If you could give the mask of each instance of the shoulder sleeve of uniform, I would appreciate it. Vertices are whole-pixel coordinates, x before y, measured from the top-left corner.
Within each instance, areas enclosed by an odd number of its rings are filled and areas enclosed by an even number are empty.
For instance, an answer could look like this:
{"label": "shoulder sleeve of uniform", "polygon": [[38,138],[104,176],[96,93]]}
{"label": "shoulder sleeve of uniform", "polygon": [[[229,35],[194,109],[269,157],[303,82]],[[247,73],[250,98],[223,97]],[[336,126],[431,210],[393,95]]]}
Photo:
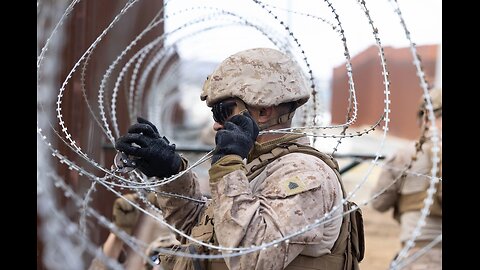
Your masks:
{"label": "shoulder sleeve of uniform", "polygon": [[338,182],[335,172],[324,162],[320,159],[312,155],[301,153],[291,153],[277,159],[268,165],[264,171],[265,177],[265,181],[258,187],[258,191],[264,196],[272,198],[283,198],[305,192],[319,187],[326,184],[330,185],[335,182]]}

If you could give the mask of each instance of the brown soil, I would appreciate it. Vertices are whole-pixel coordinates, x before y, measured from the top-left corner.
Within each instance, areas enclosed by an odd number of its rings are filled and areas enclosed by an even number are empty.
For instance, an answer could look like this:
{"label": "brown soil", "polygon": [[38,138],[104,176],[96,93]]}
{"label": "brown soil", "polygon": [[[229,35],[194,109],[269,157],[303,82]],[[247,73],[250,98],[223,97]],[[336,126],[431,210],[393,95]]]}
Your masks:
{"label": "brown soil", "polygon": [[[357,190],[356,195],[352,200],[358,204],[362,210],[364,222],[365,240],[365,256],[360,265],[360,270],[385,270],[389,269],[389,264],[401,247],[399,240],[400,228],[399,224],[392,218],[392,209],[386,212],[381,213],[373,209],[370,204],[362,205],[365,200],[369,200],[371,195],[371,190],[376,183],[380,172],[378,168],[374,168],[370,174],[366,182]],[[343,174],[342,177],[347,192],[352,191],[358,183],[362,180],[370,164],[364,163]]]}
{"label": "brown soil", "polygon": [[387,270],[391,261],[395,255],[401,248],[399,240],[399,232],[400,232],[398,223],[392,218],[392,212],[390,211],[384,213],[380,213],[376,211],[369,206],[364,206],[362,210],[364,220],[365,238],[365,246],[366,250],[364,259],[360,264],[360,268],[363,270]]}

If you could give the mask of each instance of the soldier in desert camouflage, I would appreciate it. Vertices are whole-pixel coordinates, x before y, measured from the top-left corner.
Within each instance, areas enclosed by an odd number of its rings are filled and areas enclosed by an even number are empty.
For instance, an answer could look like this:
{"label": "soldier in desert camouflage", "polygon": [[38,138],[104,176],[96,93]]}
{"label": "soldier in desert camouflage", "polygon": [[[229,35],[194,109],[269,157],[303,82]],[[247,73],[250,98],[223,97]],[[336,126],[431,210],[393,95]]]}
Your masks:
{"label": "soldier in desert camouflage", "polygon": [[[422,96],[418,112],[418,122],[422,129],[420,140],[407,148],[403,148],[388,159],[386,165],[379,176],[377,184],[372,191],[372,195],[377,194],[387,187],[386,191],[372,201],[373,208],[381,212],[394,208],[393,216],[401,225],[400,240],[403,246],[410,239],[420,217],[429,186],[430,179],[424,176],[431,175],[433,154],[432,149],[433,145],[431,127],[431,123],[427,116],[426,104]],[[433,202],[429,210],[429,214],[426,218],[420,234],[415,241],[415,245],[410,251],[410,256],[426,246],[442,233],[442,184],[440,180],[436,186],[436,191],[433,195]],[[412,270],[419,269],[442,269],[442,246],[441,241],[426,253],[402,269]],[[435,88],[429,91],[435,117],[435,125],[438,130],[438,145],[439,149],[438,154],[440,158],[437,165],[437,177],[442,177],[441,151],[442,147],[441,137],[442,133],[442,88]],[[408,167],[409,173],[402,173],[402,168]]]}
{"label": "soldier in desert camouflage", "polygon": [[[335,206],[339,206],[332,216],[341,215],[344,211],[342,207],[343,189],[336,162],[329,156],[309,147],[309,140],[305,135],[266,133],[258,134],[262,130],[289,128],[296,109],[307,102],[310,96],[309,87],[303,73],[298,65],[292,58],[277,50],[266,48],[256,48],[239,52],[226,58],[207,79],[202,89],[201,98],[213,111],[216,148],[212,156],[209,177],[211,200],[204,204],[176,197],[158,196],[158,204],[162,210],[166,221],[198,240],[223,247],[247,247],[258,246],[297,232],[321,218]],[[161,254],[160,260],[163,269],[358,269],[358,262],[363,256],[363,247],[352,247],[348,233],[351,222],[345,219],[348,215],[343,218],[332,219],[321,225],[276,246],[238,256],[206,260]],[[149,177],[164,178],[185,170],[189,162],[174,151],[175,147],[159,135],[155,125],[139,117],[139,122],[130,127],[128,133],[116,141],[116,149],[137,158],[137,168]],[[185,195],[200,200],[198,178],[190,170],[171,183],[159,187],[160,191]],[[208,248],[184,239],[180,239],[182,246],[173,247],[184,252],[199,254],[220,254],[218,250]],[[140,148],[130,145],[135,142]]]}

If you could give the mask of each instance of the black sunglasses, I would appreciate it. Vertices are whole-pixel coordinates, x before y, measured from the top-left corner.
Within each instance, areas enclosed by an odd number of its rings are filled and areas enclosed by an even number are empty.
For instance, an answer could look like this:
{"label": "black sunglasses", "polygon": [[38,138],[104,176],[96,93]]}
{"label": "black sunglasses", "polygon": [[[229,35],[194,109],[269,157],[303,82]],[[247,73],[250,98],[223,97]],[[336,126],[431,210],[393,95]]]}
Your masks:
{"label": "black sunglasses", "polygon": [[213,105],[211,110],[213,114],[213,118],[215,122],[222,124],[233,114],[234,107],[238,104],[233,100],[228,100],[226,101],[222,101],[217,103]]}

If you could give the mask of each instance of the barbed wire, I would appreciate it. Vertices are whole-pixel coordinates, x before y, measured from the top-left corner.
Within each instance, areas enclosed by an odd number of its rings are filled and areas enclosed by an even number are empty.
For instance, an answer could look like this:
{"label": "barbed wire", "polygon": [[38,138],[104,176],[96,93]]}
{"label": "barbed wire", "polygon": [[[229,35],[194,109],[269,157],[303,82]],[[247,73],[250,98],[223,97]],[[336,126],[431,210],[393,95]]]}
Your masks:
{"label": "barbed wire", "polygon": [[[114,224],[96,212],[90,205],[91,199],[96,190],[95,186],[99,184],[118,197],[126,198],[115,189],[136,191],[145,206],[126,200],[134,207],[177,234],[211,250],[226,251],[221,254],[192,254],[160,248],[159,253],[204,259],[223,258],[238,256],[288,243],[293,238],[332,220],[340,218],[357,208],[343,213],[341,207],[354,197],[365,184],[375,167],[385,167],[402,171],[399,175],[410,174],[427,177],[430,183],[420,219],[411,237],[392,264],[392,269],[398,269],[410,263],[442,239],[440,234],[433,244],[422,249],[422,253],[407,256],[407,252],[412,248],[429,213],[433,195],[436,191],[435,184],[443,179],[437,176],[439,157],[439,137],[427,84],[419,56],[396,1],[394,1],[394,9],[409,41],[414,63],[424,95],[428,120],[432,123],[433,163],[430,176],[410,170],[412,161],[404,168],[395,168],[378,162],[383,150],[389,129],[390,115],[390,83],[386,60],[378,29],[375,25],[365,1],[357,1],[369,23],[379,53],[384,87],[384,111],[374,123],[362,131],[345,132],[357,120],[358,108],[350,54],[339,14],[330,1],[324,0],[334,17],[335,23],[316,15],[283,8],[256,0],[252,1],[254,7],[266,12],[265,18],[253,18],[228,9],[205,6],[193,7],[171,13],[166,12],[167,1],[150,22],[126,47],[107,68],[100,82],[97,98],[100,120],[96,115],[87,97],[86,80],[88,64],[92,57],[103,57],[93,54],[96,47],[138,0],[129,0],[110,23],[81,56],[67,75],[58,92],[55,111],[61,131],[56,130],[46,114],[38,114],[37,131],[39,137],[59,163],[90,180],[90,187],[82,198],[60,177],[54,176],[55,187],[63,189],[65,197],[73,200],[80,208],[79,226],[69,226],[68,235],[80,241],[82,249],[99,258],[115,269],[123,269],[119,264],[101,254],[101,250],[94,250],[92,242],[88,240],[87,217],[95,217],[99,223],[115,233],[137,253],[153,266],[153,262],[142,253],[148,245],[116,228]],[[383,123],[383,132],[374,157],[364,175],[340,205],[336,205],[322,217],[298,231],[267,243],[249,247],[224,247],[202,242],[177,229],[163,220],[163,213],[146,199],[145,192],[154,192],[156,196],[171,196],[201,204],[208,203],[207,199],[192,198],[184,195],[158,191],[158,187],[174,181],[211,158],[213,150],[204,155],[185,170],[166,179],[146,178],[136,170],[128,174],[127,178],[114,169],[107,169],[84,151],[66,126],[62,112],[62,104],[67,86],[82,63],[80,81],[82,95],[92,120],[97,123],[106,139],[113,145],[120,134],[117,113],[117,101],[122,81],[127,84],[127,114],[132,124],[144,108],[143,98],[148,87],[167,80],[174,81],[183,76],[166,64],[175,50],[175,44],[202,33],[231,25],[251,28],[265,36],[276,47],[290,54],[306,67],[311,86],[312,104],[303,107],[303,119],[300,126],[283,129],[262,131],[261,134],[271,133],[301,134],[314,138],[338,138],[331,154],[336,152],[343,139],[363,136],[374,130]],[[346,110],[345,123],[336,125],[318,125],[317,115],[326,111],[317,100],[319,90],[316,86],[314,73],[299,40],[290,26],[273,11],[280,10],[327,24],[338,34],[343,45],[349,89],[348,106]],[[126,62],[117,74],[113,89],[107,89],[107,82],[121,62],[150,31],[166,22],[170,17],[201,10],[208,14],[190,20],[172,31],[164,33],[137,50]],[[46,39],[37,59],[37,91],[52,91],[42,85],[44,78],[40,77],[43,61],[57,57],[46,54],[55,35],[62,35],[60,29],[79,1],[72,1]],[[59,141],[93,168],[87,169],[79,165],[51,144],[55,140],[42,131],[46,127],[57,137]],[[286,43],[271,25],[276,25],[295,45]],[[365,206],[387,189],[386,186],[381,192],[373,195],[357,206]],[[186,30],[206,22],[213,23],[191,33]],[[105,98],[111,92],[109,119],[107,117]],[[165,45],[165,39],[174,35],[181,35],[170,45]],[[37,177],[37,193],[45,189],[39,182],[48,178]],[[342,130],[328,134],[321,129]],[[159,103],[168,101],[165,97],[158,96]],[[39,101],[43,111],[48,102]],[[163,73],[166,68],[172,69],[172,72]],[[267,17],[272,19],[272,23],[266,23]],[[101,178],[93,170],[104,174]],[[37,167],[37,172],[46,169]],[[397,177],[392,184],[401,179]],[[301,53],[299,58],[294,52]],[[164,126],[170,125],[162,122]]]}

